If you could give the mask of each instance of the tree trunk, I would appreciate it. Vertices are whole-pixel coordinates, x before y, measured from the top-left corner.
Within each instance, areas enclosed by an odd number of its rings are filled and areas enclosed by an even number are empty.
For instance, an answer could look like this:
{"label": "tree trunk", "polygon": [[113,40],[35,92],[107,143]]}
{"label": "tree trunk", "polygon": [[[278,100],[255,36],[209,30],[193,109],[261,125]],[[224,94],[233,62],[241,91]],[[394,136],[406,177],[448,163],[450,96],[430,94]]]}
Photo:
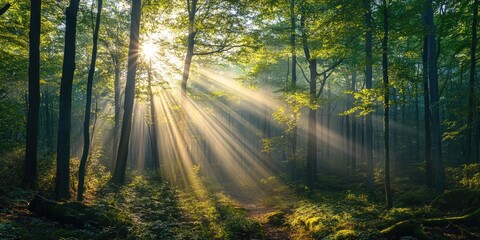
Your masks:
{"label": "tree trunk", "polygon": [[[309,191],[313,190],[314,183],[316,179],[316,161],[317,157],[316,130],[316,108],[310,107],[309,111],[308,120],[307,143],[307,164],[306,168],[307,184]],[[310,55],[310,50],[308,46],[308,42],[305,27],[305,5],[302,8],[301,20],[300,21],[302,32],[302,43],[305,55],[305,57],[309,63],[310,77],[310,84],[309,82],[310,90],[309,92],[310,96],[310,102],[313,106],[316,101],[316,93],[317,89],[316,85],[317,71],[317,60]]]}
{"label": "tree trunk", "polygon": [[113,182],[120,185],[123,185],[125,181],[125,174],[127,162],[132,121],[133,109],[135,94],[135,81],[137,65],[138,61],[139,45],[140,19],[141,15],[141,0],[133,0],[132,3],[131,19],[130,40],[128,56],[128,67],[125,91],[124,112],[119,146],[118,149],[117,160],[112,178]]}
{"label": "tree trunk", "polygon": [[26,146],[24,173],[22,184],[25,188],[34,189],[36,188],[37,180],[37,161],[38,139],[38,124],[40,104],[40,40],[41,0],[31,0],[29,43],[29,75],[28,108],[27,123]]}
{"label": "tree trunk", "polygon": [[431,138],[430,121],[430,102],[428,80],[428,59],[427,55],[428,49],[428,42],[426,34],[424,38],[424,43],[422,57],[422,68],[423,68],[422,72],[424,96],[424,117],[425,139],[424,147],[425,155],[426,185],[433,188],[433,163],[431,151],[431,146],[432,142]]}
{"label": "tree trunk", "polygon": [[384,33],[382,43],[382,67],[384,90],[384,155],[384,161],[385,185],[386,205],[387,209],[391,209],[393,207],[392,198],[392,194],[390,184],[390,166],[389,129],[389,87],[388,64],[388,9],[387,0],[383,0],[383,21]]}
{"label": "tree trunk", "polygon": [[[316,123],[316,109],[312,107],[309,109],[308,122],[308,128],[307,151],[307,181],[309,189],[312,190],[316,179],[316,174],[317,168],[316,164],[317,158],[317,152]],[[310,104],[315,106],[316,98],[316,87],[317,63],[316,59],[309,60],[310,76]]]}
{"label": "tree trunk", "polygon": [[195,18],[197,10],[197,1],[199,0],[192,0],[191,3],[187,0],[188,5],[189,23],[187,42],[187,52],[185,57],[184,66],[182,77],[181,90],[183,99],[184,98],[186,98],[187,94],[187,84],[189,77],[192,59],[194,55],[195,37],[197,32],[194,28]]}
{"label": "tree trunk", "polygon": [[[354,115],[351,122],[352,126],[352,134],[351,139],[352,137],[351,160],[351,174],[353,177],[356,171],[356,165],[357,157],[356,152],[357,154],[357,148],[356,150],[357,145],[356,118]],[[356,72],[354,71],[352,75],[351,89],[352,93],[356,91]],[[353,96],[351,96],[351,103],[353,107]]]}
{"label": "tree trunk", "polygon": [[70,0],[70,3],[66,10],[65,37],[64,56],[60,91],[59,110],[59,116],[57,146],[57,154],[56,177],[54,194],[56,199],[70,199],[69,183],[70,181],[69,171],[70,155],[70,143],[72,92],[72,87],[75,68],[76,40],[76,34],[77,16],[80,0]]}
{"label": "tree trunk", "polygon": [[79,167],[78,180],[78,188],[77,201],[83,201],[84,184],[85,174],[85,170],[90,148],[90,126],[91,106],[93,82],[94,75],[97,55],[97,51],[99,30],[101,15],[103,0],[97,0],[98,2],[96,18],[96,22],[94,30],[93,39],[93,44],[91,61],[90,68],[88,73],[87,82],[87,91],[85,113],[84,126],[84,145]]}
{"label": "tree trunk", "polygon": [[148,68],[148,90],[150,101],[150,108],[151,120],[150,124],[151,128],[150,134],[151,146],[154,170],[157,176],[157,177],[161,177],[159,163],[160,165],[160,156],[158,148],[158,135],[157,120],[156,122],[157,117],[156,113],[154,97],[152,89],[152,85],[151,60],[150,60]]}
{"label": "tree trunk", "polygon": [[475,86],[476,53],[477,37],[477,30],[478,8],[478,0],[474,0],[473,10],[472,31],[471,39],[470,60],[470,68],[469,89],[468,112],[467,127],[467,131],[466,156],[465,163],[473,162],[472,149],[473,136],[474,128],[474,119],[475,105],[474,101],[475,97],[475,90],[474,92]]}
{"label": "tree trunk", "polygon": [[296,37],[295,28],[296,30],[295,23],[295,0],[291,0],[290,5],[290,44],[292,59],[292,66],[291,64],[292,72],[292,81],[291,83],[293,88],[297,87],[296,86],[297,81],[296,68],[297,60],[295,42]]}
{"label": "tree trunk", "polygon": [[[365,49],[366,57],[365,61],[366,65],[365,74],[365,85],[366,89],[372,89],[372,66],[373,62],[372,51],[372,32],[373,32],[371,8],[371,0],[364,0],[365,7],[365,25],[366,29],[365,38]],[[366,117],[365,136],[365,146],[367,166],[367,188],[370,193],[374,192],[373,153],[373,133],[372,114],[368,114]]]}
{"label": "tree trunk", "polygon": [[435,27],[433,19],[433,0],[427,0],[426,24],[426,28],[428,32],[427,39],[428,46],[427,50],[428,60],[428,80],[430,103],[430,116],[433,156],[434,187],[436,191],[443,192],[444,188],[444,176],[442,156],[441,137],[440,115],[439,110],[438,81],[435,41]]}
{"label": "tree trunk", "polygon": [[118,142],[118,135],[120,124],[120,114],[121,110],[120,95],[120,63],[117,55],[117,58],[114,58],[115,69],[114,76],[114,112],[115,116],[114,117],[113,139],[112,154],[111,169],[114,169],[116,158],[117,160]]}

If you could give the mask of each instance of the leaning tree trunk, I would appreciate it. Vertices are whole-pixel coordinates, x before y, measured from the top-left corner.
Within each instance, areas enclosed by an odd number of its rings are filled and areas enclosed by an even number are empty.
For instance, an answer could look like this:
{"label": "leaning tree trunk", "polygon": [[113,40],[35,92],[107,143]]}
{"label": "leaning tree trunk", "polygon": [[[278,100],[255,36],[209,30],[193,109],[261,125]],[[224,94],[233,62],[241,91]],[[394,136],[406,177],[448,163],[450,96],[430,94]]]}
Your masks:
{"label": "leaning tree trunk", "polygon": [[70,199],[69,183],[70,181],[69,169],[70,157],[70,140],[71,118],[71,113],[72,87],[75,68],[76,38],[77,12],[78,14],[79,4],[80,0],[70,0],[70,4],[66,11],[65,36],[64,56],[60,92],[59,109],[59,113],[57,154],[56,177],[54,194],[56,199]]}
{"label": "leaning tree trunk", "polygon": [[141,0],[133,0],[132,3],[131,19],[130,38],[128,57],[128,67],[125,91],[124,112],[123,120],[120,139],[118,150],[117,159],[114,172],[111,180],[116,184],[123,185],[125,181],[125,176],[128,154],[128,150],[131,130],[134,100],[135,94],[135,81],[137,65],[138,61],[139,45],[140,20],[141,14]]}
{"label": "leaning tree trunk", "polygon": [[91,62],[87,80],[87,91],[85,112],[84,127],[84,146],[82,156],[80,161],[78,177],[78,188],[77,201],[83,201],[84,184],[86,163],[88,158],[90,146],[90,127],[91,107],[93,80],[97,55],[97,51],[99,30],[101,15],[103,0],[98,0],[97,12],[96,17],[96,21],[93,38],[93,44]]}
{"label": "leaning tree trunk", "polygon": [[38,124],[40,104],[40,36],[41,4],[41,0],[31,0],[29,44],[29,81],[28,104],[26,147],[24,174],[22,184],[25,188],[35,189],[37,182],[37,159],[38,137]]}

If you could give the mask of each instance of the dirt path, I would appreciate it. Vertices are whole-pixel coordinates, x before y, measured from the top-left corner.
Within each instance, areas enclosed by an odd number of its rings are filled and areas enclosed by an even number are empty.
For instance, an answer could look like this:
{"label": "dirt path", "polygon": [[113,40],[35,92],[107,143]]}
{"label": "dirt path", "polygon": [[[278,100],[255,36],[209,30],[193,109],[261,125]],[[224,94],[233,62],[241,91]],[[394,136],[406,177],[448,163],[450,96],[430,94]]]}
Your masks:
{"label": "dirt path", "polygon": [[258,197],[259,198],[250,197],[246,194],[232,193],[234,194],[229,194],[240,206],[247,210],[250,218],[258,222],[262,225],[265,232],[265,239],[287,240],[291,239],[288,227],[284,226],[276,226],[269,224],[267,218],[270,213],[276,212],[277,210],[262,203],[262,196]]}

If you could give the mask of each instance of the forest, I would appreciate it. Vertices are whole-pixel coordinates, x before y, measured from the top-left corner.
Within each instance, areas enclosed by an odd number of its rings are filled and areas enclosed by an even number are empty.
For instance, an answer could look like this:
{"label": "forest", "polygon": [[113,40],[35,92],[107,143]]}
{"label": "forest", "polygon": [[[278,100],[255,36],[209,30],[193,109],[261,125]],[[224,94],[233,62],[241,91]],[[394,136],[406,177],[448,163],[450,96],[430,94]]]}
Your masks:
{"label": "forest", "polygon": [[0,203],[0,239],[346,239],[480,239],[480,85],[477,72],[478,14],[479,0],[119,0],[0,0]]}

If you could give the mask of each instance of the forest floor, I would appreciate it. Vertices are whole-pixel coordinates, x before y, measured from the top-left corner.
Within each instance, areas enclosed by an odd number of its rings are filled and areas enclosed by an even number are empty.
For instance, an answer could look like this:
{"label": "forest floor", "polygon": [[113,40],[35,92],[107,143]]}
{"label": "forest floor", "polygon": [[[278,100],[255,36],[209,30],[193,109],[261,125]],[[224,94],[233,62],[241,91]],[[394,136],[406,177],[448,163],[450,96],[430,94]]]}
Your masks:
{"label": "forest floor", "polygon": [[[86,206],[107,222],[106,224],[95,220],[82,218],[85,222],[80,226],[30,212],[27,208],[28,204],[37,193],[16,188],[0,189],[0,239],[260,239],[452,239],[457,240],[480,239],[480,192],[463,188],[448,191],[439,197],[428,189],[414,184],[408,179],[397,177],[394,182],[395,209],[385,210],[381,191],[372,196],[364,194],[363,186],[340,181],[335,176],[322,176],[316,190],[309,195],[302,184],[286,185],[276,177],[261,180],[260,188],[251,188],[225,185],[221,186],[199,179],[204,188],[185,190],[178,190],[145,175],[136,175],[128,185],[117,189],[108,186],[87,199]],[[69,212],[69,217],[81,215],[85,213]]]}

